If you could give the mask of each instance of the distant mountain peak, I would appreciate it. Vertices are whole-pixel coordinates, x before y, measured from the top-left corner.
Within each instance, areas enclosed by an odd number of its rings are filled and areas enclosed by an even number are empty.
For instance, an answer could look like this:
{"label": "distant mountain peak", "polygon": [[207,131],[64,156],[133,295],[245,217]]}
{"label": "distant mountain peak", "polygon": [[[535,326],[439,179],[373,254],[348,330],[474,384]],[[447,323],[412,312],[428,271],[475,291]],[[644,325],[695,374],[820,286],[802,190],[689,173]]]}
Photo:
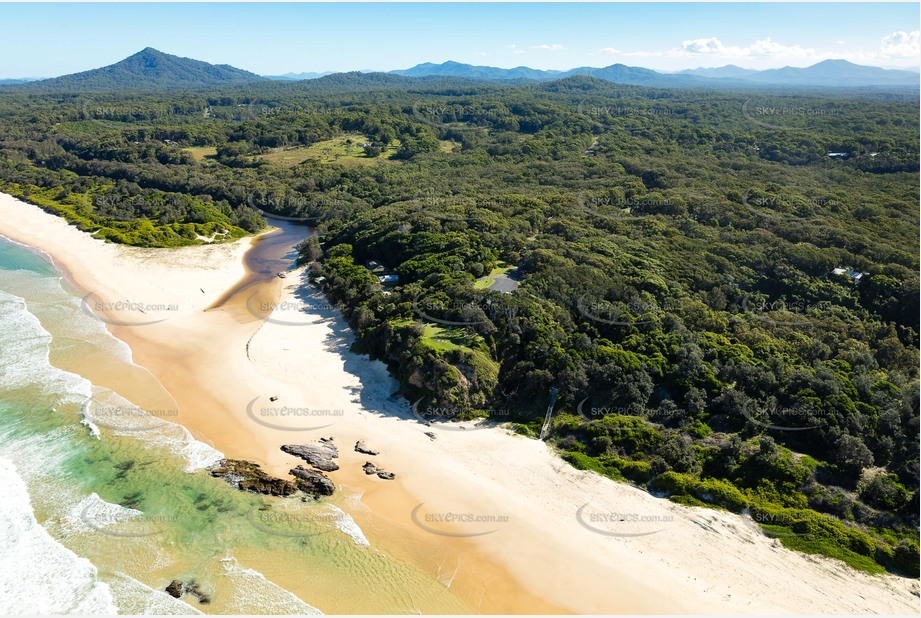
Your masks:
{"label": "distant mountain peak", "polygon": [[253,82],[266,81],[262,76],[227,65],[215,65],[202,61],[171,55],[151,47],[146,47],[140,51],[118,62],[101,68],[50,79],[33,82],[22,87],[31,90],[76,91],[172,89],[196,89]]}

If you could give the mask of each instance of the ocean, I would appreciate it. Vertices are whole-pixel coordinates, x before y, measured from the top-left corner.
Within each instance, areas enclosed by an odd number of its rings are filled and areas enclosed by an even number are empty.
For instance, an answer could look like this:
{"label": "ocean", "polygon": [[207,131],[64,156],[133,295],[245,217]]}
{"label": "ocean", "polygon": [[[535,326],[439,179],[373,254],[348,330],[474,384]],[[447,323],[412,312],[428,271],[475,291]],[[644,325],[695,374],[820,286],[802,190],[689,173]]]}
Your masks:
{"label": "ocean", "polygon": [[[165,614],[471,613],[472,609],[431,576],[374,548],[344,509],[360,508],[360,496],[345,491],[334,500],[278,499],[240,492],[205,470],[223,455],[169,419],[178,415],[165,391],[151,394],[162,407],[142,410],[115,389],[102,387],[85,378],[101,366],[144,373],[132,363],[130,349],[107,331],[102,323],[85,310],[78,296],[45,257],[0,237],[0,613]],[[172,580],[195,583],[208,598],[206,604],[189,594],[178,601],[163,591]]]}

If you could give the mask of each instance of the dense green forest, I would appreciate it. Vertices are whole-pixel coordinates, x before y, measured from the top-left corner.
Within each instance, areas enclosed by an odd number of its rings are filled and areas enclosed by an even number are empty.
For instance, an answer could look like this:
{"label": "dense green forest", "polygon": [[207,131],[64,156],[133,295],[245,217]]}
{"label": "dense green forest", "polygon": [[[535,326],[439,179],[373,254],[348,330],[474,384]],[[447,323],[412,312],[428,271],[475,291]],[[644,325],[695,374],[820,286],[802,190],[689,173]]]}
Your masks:
{"label": "dense green forest", "polygon": [[[314,82],[250,85],[210,92],[81,94],[0,93],[0,188],[59,214],[81,228],[116,242],[164,247],[232,239],[264,228],[263,211],[303,219],[319,232],[301,248],[317,283],[344,310],[362,350],[387,362],[415,410],[438,418],[492,416],[527,436],[538,436],[552,392],[557,393],[549,437],[571,465],[630,482],[677,501],[746,513],[789,548],[837,557],[860,569],[918,575],[919,347],[919,108],[916,93],[658,90],[578,77],[547,83],[499,85],[439,78],[407,87],[404,79],[346,74]],[[398,284],[384,286],[367,265],[372,260],[399,277]],[[504,292],[489,288],[496,277],[508,284]]]}

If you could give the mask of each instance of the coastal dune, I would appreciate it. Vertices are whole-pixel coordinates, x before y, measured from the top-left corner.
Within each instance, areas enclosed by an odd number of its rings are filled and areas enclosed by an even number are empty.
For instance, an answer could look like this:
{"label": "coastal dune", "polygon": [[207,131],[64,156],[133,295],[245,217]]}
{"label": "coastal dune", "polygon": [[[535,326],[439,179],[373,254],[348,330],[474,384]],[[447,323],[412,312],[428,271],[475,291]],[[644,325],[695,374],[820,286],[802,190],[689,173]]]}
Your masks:
{"label": "coastal dune", "polygon": [[[890,575],[870,576],[833,559],[790,552],[748,518],[721,511],[685,507],[650,495],[645,491],[570,467],[543,442],[518,436],[499,426],[446,423],[425,424],[413,414],[411,403],[394,394],[398,386],[383,364],[350,352],[351,333],[338,311],[307,283],[303,269],[264,285],[259,298],[272,298],[265,321],[257,313],[212,305],[245,274],[241,260],[253,241],[155,251],[106,244],[36,207],[0,193],[0,234],[46,253],[78,289],[88,310],[105,320],[111,332],[130,346],[133,360],[167,389],[180,411],[176,421],[229,457],[254,461],[271,474],[284,477],[299,461],[279,448],[332,436],[339,449],[339,470],[328,473],[339,489],[331,501],[354,518],[373,548],[423,568],[477,610],[486,613],[793,613],[917,614],[919,582]],[[71,369],[114,388],[139,406],[149,405],[145,380],[107,373],[89,364]],[[361,467],[368,461],[397,475],[393,481],[365,474]],[[353,450],[359,440],[380,454],[370,455]]]}

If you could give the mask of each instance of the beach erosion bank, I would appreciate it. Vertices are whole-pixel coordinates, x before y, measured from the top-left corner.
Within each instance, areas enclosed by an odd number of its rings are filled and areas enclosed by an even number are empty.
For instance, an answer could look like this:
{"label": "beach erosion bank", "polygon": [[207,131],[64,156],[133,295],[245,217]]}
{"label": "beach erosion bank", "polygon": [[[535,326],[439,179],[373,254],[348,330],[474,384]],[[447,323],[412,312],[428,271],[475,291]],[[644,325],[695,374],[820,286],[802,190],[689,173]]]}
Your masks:
{"label": "beach erosion bank", "polygon": [[[108,330],[128,344],[139,371],[113,370],[106,363],[82,362],[68,369],[111,388],[144,409],[179,408],[176,421],[229,458],[252,460],[282,478],[299,462],[278,447],[333,436],[340,451],[339,470],[329,474],[339,489],[333,501],[353,518],[373,548],[428,573],[476,612],[497,613],[914,613],[918,608],[917,581],[858,573],[838,561],[789,552],[746,518],[724,512],[684,507],[656,498],[639,489],[569,467],[544,444],[495,427],[440,422],[428,427],[413,415],[409,403],[394,394],[398,386],[382,364],[350,352],[351,333],[336,309],[307,284],[304,270],[276,278],[222,306],[207,309],[245,275],[241,260],[253,241],[165,250],[148,250],[106,244],[31,205],[0,194],[0,234],[46,253],[87,297],[86,307],[107,322]],[[367,460],[397,475],[391,482],[362,472]],[[284,574],[264,568],[265,576],[298,595]],[[372,457],[352,450],[359,439],[381,454]],[[175,402],[164,402],[162,389],[150,388],[152,375]],[[310,594],[310,602],[323,609],[322,599]]]}

